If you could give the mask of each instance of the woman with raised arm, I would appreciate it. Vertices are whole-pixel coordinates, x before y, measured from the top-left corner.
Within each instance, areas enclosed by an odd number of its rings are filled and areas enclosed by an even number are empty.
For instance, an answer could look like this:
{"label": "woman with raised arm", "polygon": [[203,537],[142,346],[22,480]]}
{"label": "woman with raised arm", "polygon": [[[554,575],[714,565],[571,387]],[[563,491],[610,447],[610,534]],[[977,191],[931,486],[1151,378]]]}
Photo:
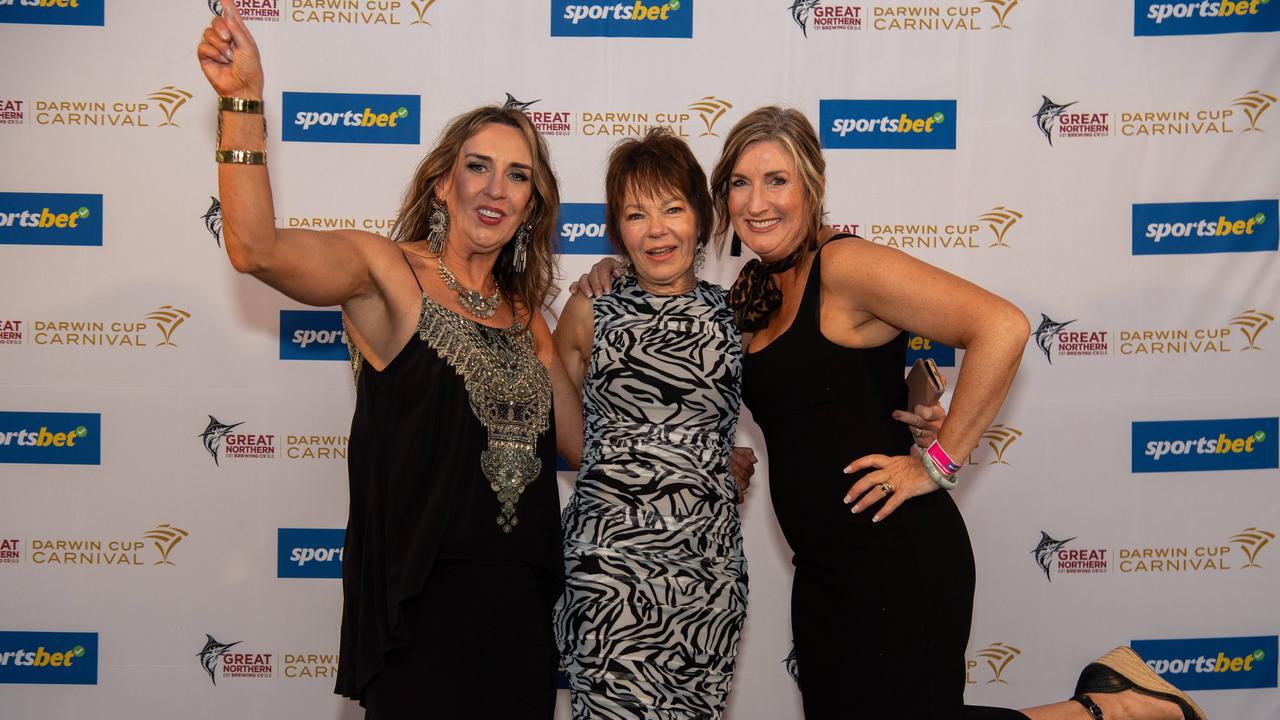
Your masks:
{"label": "woman with raised arm", "polygon": [[[729,296],[745,340],[744,400],[764,433],[770,464],[770,489],[777,519],[793,552],[792,625],[799,682],[807,718],[893,718],[897,720],[1055,719],[1164,720],[1204,718],[1189,698],[1158,677],[1129,648],[1119,648],[1085,669],[1071,701],[1019,711],[964,705],[965,662],[975,583],[974,561],[966,527],[948,490],[955,486],[957,470],[996,415],[1014,378],[1030,330],[1023,314],[1010,303],[978,287],[898,251],[851,236],[824,237],[825,163],[814,128],[799,111],[766,106],[745,116],[729,133],[711,180],[720,233],[732,232],[761,258],[745,265]],[[949,411],[923,453],[911,453],[914,432],[892,419],[907,402],[903,374],[907,329],[966,351]]]}
{"label": "woman with raised arm", "polygon": [[739,412],[741,384],[741,342],[722,288],[696,278],[698,263],[711,235],[712,211],[705,175],[688,146],[664,128],[620,143],[611,153],[606,174],[606,235],[632,268],[613,292],[592,302],[577,294],[568,299],[554,337],[574,384],[583,388],[587,434],[581,470],[565,513],[566,590],[556,612],[556,630],[570,684],[574,719],[719,718],[725,707],[746,609],[747,579],[731,454]]}
{"label": "woman with raised arm", "polygon": [[349,446],[350,508],[343,562],[344,601],[337,692],[361,701],[371,720],[420,716],[552,718],[557,654],[550,620],[563,573],[555,464],[556,437],[566,458],[576,464],[582,443],[581,403],[559,360],[541,310],[552,277],[551,232],[558,210],[558,191],[544,142],[522,112],[494,106],[478,108],[453,119],[415,172],[390,238],[354,231],[277,230],[267,172],[262,109],[264,81],[257,46],[231,1],[202,35],[197,52],[201,67],[220,99],[219,182],[226,244],[232,264],[301,303],[342,308],[358,388]]}

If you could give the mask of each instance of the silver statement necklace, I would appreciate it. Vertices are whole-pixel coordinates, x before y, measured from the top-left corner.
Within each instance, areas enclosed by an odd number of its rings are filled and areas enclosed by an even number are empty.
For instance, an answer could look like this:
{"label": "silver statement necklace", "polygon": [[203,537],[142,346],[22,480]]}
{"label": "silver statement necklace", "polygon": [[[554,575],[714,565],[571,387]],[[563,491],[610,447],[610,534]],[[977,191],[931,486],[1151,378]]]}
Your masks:
{"label": "silver statement necklace", "polygon": [[495,278],[495,291],[492,296],[486,297],[480,292],[462,286],[444,264],[442,256],[436,256],[439,273],[447,288],[455,292],[462,308],[475,317],[482,319],[487,319],[493,316],[501,302],[501,289]]}

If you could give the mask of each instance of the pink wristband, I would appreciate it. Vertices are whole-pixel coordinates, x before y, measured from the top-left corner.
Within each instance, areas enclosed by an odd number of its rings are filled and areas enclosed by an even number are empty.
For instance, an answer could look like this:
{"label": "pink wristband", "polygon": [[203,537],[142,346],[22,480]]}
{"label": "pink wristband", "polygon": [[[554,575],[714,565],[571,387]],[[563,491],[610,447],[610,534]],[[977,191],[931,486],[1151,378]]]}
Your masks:
{"label": "pink wristband", "polygon": [[934,462],[938,469],[950,476],[955,474],[961,469],[960,465],[956,464],[941,446],[936,439],[929,447],[926,452]]}

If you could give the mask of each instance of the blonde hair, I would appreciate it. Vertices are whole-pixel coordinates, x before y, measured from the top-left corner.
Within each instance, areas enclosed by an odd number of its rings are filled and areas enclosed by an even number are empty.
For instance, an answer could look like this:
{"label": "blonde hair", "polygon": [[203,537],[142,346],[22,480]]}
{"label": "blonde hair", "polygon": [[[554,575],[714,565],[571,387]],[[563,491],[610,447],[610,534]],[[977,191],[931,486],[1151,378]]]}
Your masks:
{"label": "blonde hair", "polygon": [[817,134],[806,116],[797,110],[775,106],[766,106],[753,111],[736,123],[726,137],[721,156],[714,169],[710,181],[712,199],[716,217],[715,234],[723,239],[732,229],[728,206],[731,175],[743,152],[753,143],[769,140],[777,141],[788,151],[795,165],[805,192],[806,209],[808,214],[807,241],[803,247],[815,247],[823,224],[825,193],[825,161]]}

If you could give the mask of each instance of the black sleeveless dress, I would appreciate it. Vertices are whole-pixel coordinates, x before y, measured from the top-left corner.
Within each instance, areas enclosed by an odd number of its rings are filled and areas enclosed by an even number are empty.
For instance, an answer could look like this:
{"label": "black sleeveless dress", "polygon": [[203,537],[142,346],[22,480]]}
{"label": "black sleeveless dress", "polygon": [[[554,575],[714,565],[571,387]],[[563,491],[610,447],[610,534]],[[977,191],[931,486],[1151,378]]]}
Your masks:
{"label": "black sleeveless dress", "polygon": [[[557,659],[551,623],[552,609],[562,587],[563,566],[549,378],[534,354],[529,330],[520,324],[505,330],[486,327],[442,307],[424,294],[417,333],[381,372],[369,366],[353,351],[358,393],[349,443],[350,512],[343,561],[344,601],[337,692],[365,704],[369,720],[404,717],[551,718],[554,707]],[[517,368],[515,379],[536,391],[543,429],[533,442],[539,466],[508,514],[482,468],[482,455],[497,445],[473,408],[473,395],[492,391],[494,382],[510,382],[492,369]]]}
{"label": "black sleeveless dress", "polygon": [[879,504],[854,515],[842,498],[860,475],[844,475],[842,469],[853,460],[868,454],[906,455],[914,442],[908,428],[891,417],[892,411],[906,407],[905,363],[906,333],[874,349],[849,349],[825,339],[819,327],[821,249],[815,254],[800,306],[791,327],[762,350],[744,356],[744,400],[763,432],[768,453],[770,493],[779,524],[793,552],[792,622],[797,676],[806,718],[925,720],[1026,717],[1014,711],[964,706],[965,660],[974,593],[974,561],[966,527],[949,493],[938,491],[909,500],[881,523],[870,522]]}

